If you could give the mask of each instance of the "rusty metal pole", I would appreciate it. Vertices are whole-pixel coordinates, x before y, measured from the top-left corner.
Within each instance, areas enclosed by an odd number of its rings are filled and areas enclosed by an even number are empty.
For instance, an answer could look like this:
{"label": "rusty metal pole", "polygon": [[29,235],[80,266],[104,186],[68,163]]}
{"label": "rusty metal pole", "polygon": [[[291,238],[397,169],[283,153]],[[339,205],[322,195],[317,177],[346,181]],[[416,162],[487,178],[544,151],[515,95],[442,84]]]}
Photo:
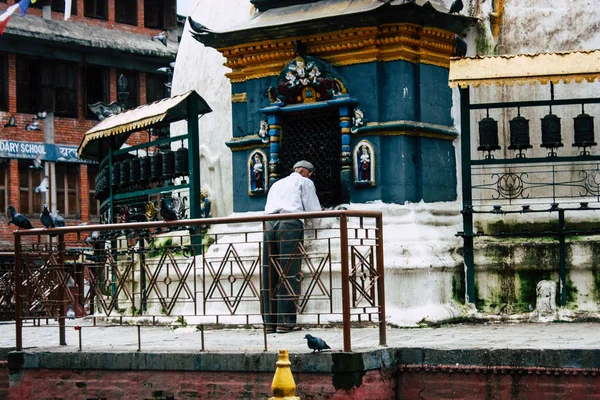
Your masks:
{"label": "rusty metal pole", "polygon": [[340,245],[341,267],[342,306],[343,324],[343,343],[344,352],[351,352],[350,305],[349,271],[348,248],[347,216],[343,213],[340,217]]}
{"label": "rusty metal pole", "polygon": [[22,269],[21,248],[21,239],[20,235],[15,234],[15,240],[14,238],[15,248],[15,300],[16,305],[15,314],[16,340],[16,351],[22,351],[22,317],[21,312],[23,308],[21,288],[22,288],[22,280],[21,273]]}
{"label": "rusty metal pole", "polygon": [[377,234],[376,247],[376,258],[378,278],[377,283],[378,300],[379,310],[379,328],[380,346],[387,346],[386,331],[386,321],[385,298],[384,262],[383,241],[383,226],[382,215],[379,215],[376,219]]}
{"label": "rusty metal pole", "polygon": [[[66,345],[65,317],[64,302],[66,298],[66,294],[64,293],[64,289],[62,285],[59,286],[58,303],[58,309],[59,331],[59,345]],[[66,273],[65,268],[65,247],[64,234],[58,234],[58,264],[61,271],[61,275]]]}

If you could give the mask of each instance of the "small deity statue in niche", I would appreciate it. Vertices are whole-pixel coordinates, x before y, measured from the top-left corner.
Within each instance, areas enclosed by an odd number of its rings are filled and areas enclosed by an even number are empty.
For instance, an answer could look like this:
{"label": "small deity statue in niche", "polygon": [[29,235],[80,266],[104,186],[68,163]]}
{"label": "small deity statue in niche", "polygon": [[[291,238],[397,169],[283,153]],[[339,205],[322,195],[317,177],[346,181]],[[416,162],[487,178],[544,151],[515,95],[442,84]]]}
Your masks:
{"label": "small deity statue in niche", "polygon": [[360,154],[358,158],[358,164],[359,177],[360,181],[371,181],[371,159],[367,145],[363,145],[360,150]]}
{"label": "small deity statue in niche", "polygon": [[361,107],[358,107],[354,109],[353,114],[353,121],[352,119],[353,125],[351,131],[352,133],[356,132],[359,127],[361,127],[365,125],[364,112]]}
{"label": "small deity statue in niche", "polygon": [[251,164],[252,170],[252,179],[254,183],[254,187],[252,190],[256,191],[260,191],[264,190],[264,165],[261,154],[257,152],[253,156]]}
{"label": "small deity statue in niche", "polygon": [[259,136],[264,144],[269,142],[268,128],[268,124],[266,120],[262,120],[261,122],[260,120]]}

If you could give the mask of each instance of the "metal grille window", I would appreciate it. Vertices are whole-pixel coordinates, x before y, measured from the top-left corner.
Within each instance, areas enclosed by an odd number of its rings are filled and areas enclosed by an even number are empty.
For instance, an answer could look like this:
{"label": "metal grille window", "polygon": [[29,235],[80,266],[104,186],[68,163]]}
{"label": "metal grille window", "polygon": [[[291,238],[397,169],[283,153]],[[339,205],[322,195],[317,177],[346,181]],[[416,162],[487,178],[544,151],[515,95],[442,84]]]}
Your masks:
{"label": "metal grille window", "polygon": [[96,188],[95,184],[99,169],[99,166],[95,164],[88,164],[87,167],[88,193],[88,209],[90,217],[95,217],[99,216],[99,212],[100,208],[99,205],[99,201],[95,198],[96,194]]}
{"label": "metal grille window", "polygon": [[341,134],[337,109],[326,111],[315,111],[286,115],[282,123],[280,162],[278,168],[279,174],[283,177],[288,175],[292,170],[293,165],[299,160],[305,159],[314,164],[316,170],[313,177],[321,205],[327,207],[338,205],[340,201],[340,168]]}
{"label": "metal grille window", "polygon": [[108,18],[108,0],[84,0],[84,16],[86,17],[98,19],[107,20]]}
{"label": "metal grille window", "polygon": [[56,202],[58,210],[65,216],[73,218],[79,218],[80,214],[79,199],[79,166],[75,164],[61,163],[57,163],[55,168]]}
{"label": "metal grille window", "polygon": [[109,103],[109,87],[108,70],[106,67],[86,65],[85,80],[86,84],[85,89],[85,94],[86,98],[85,103],[85,110],[86,117],[96,119],[96,114],[86,105],[101,102]]}
{"label": "metal grille window", "polygon": [[144,19],[145,27],[157,29],[175,29],[177,24],[176,4],[175,0],[144,0]]}
{"label": "metal grille window", "polygon": [[115,22],[138,26],[137,11],[137,0],[120,0],[115,2]]}
{"label": "metal grille window", "polygon": [[22,214],[27,215],[39,215],[42,210],[43,198],[42,193],[36,193],[35,188],[41,183],[43,170],[42,169],[30,168],[32,164],[30,160],[19,160],[18,165],[19,187],[19,207],[18,211]]}

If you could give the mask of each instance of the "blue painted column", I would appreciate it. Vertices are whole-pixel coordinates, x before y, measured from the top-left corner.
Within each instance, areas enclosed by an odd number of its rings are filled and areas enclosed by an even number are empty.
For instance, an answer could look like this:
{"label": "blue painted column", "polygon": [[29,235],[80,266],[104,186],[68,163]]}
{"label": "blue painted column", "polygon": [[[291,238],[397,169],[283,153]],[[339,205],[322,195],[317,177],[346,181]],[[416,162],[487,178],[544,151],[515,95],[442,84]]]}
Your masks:
{"label": "blue painted column", "polygon": [[341,186],[340,191],[340,199],[341,203],[348,203],[350,200],[350,188],[353,182],[352,171],[352,157],[350,144],[351,140],[350,132],[352,124],[351,111],[348,106],[341,106],[339,109],[341,134],[341,143],[340,164],[341,168],[340,173],[340,182]]}
{"label": "blue painted column", "polygon": [[281,130],[281,117],[276,114],[268,114],[269,134],[270,149],[269,170],[269,186],[276,182],[279,178],[280,174],[278,173],[279,155],[280,144]]}

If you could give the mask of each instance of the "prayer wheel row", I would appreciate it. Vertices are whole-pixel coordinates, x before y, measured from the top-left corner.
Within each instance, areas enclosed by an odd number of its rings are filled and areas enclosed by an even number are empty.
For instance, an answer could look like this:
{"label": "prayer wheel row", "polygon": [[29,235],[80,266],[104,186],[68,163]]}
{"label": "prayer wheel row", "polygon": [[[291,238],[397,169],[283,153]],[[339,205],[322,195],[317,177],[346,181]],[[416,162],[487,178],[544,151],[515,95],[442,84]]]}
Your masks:
{"label": "prayer wheel row", "polygon": [[189,167],[188,163],[189,159],[187,148],[181,147],[175,152],[168,150],[141,157],[136,157],[113,163],[112,170],[112,174],[109,179],[109,171],[108,167],[102,168],[96,178],[96,198],[103,199],[107,197],[111,185],[114,189],[134,189],[141,185],[146,185],[153,182],[158,182],[184,176],[189,175]]}

